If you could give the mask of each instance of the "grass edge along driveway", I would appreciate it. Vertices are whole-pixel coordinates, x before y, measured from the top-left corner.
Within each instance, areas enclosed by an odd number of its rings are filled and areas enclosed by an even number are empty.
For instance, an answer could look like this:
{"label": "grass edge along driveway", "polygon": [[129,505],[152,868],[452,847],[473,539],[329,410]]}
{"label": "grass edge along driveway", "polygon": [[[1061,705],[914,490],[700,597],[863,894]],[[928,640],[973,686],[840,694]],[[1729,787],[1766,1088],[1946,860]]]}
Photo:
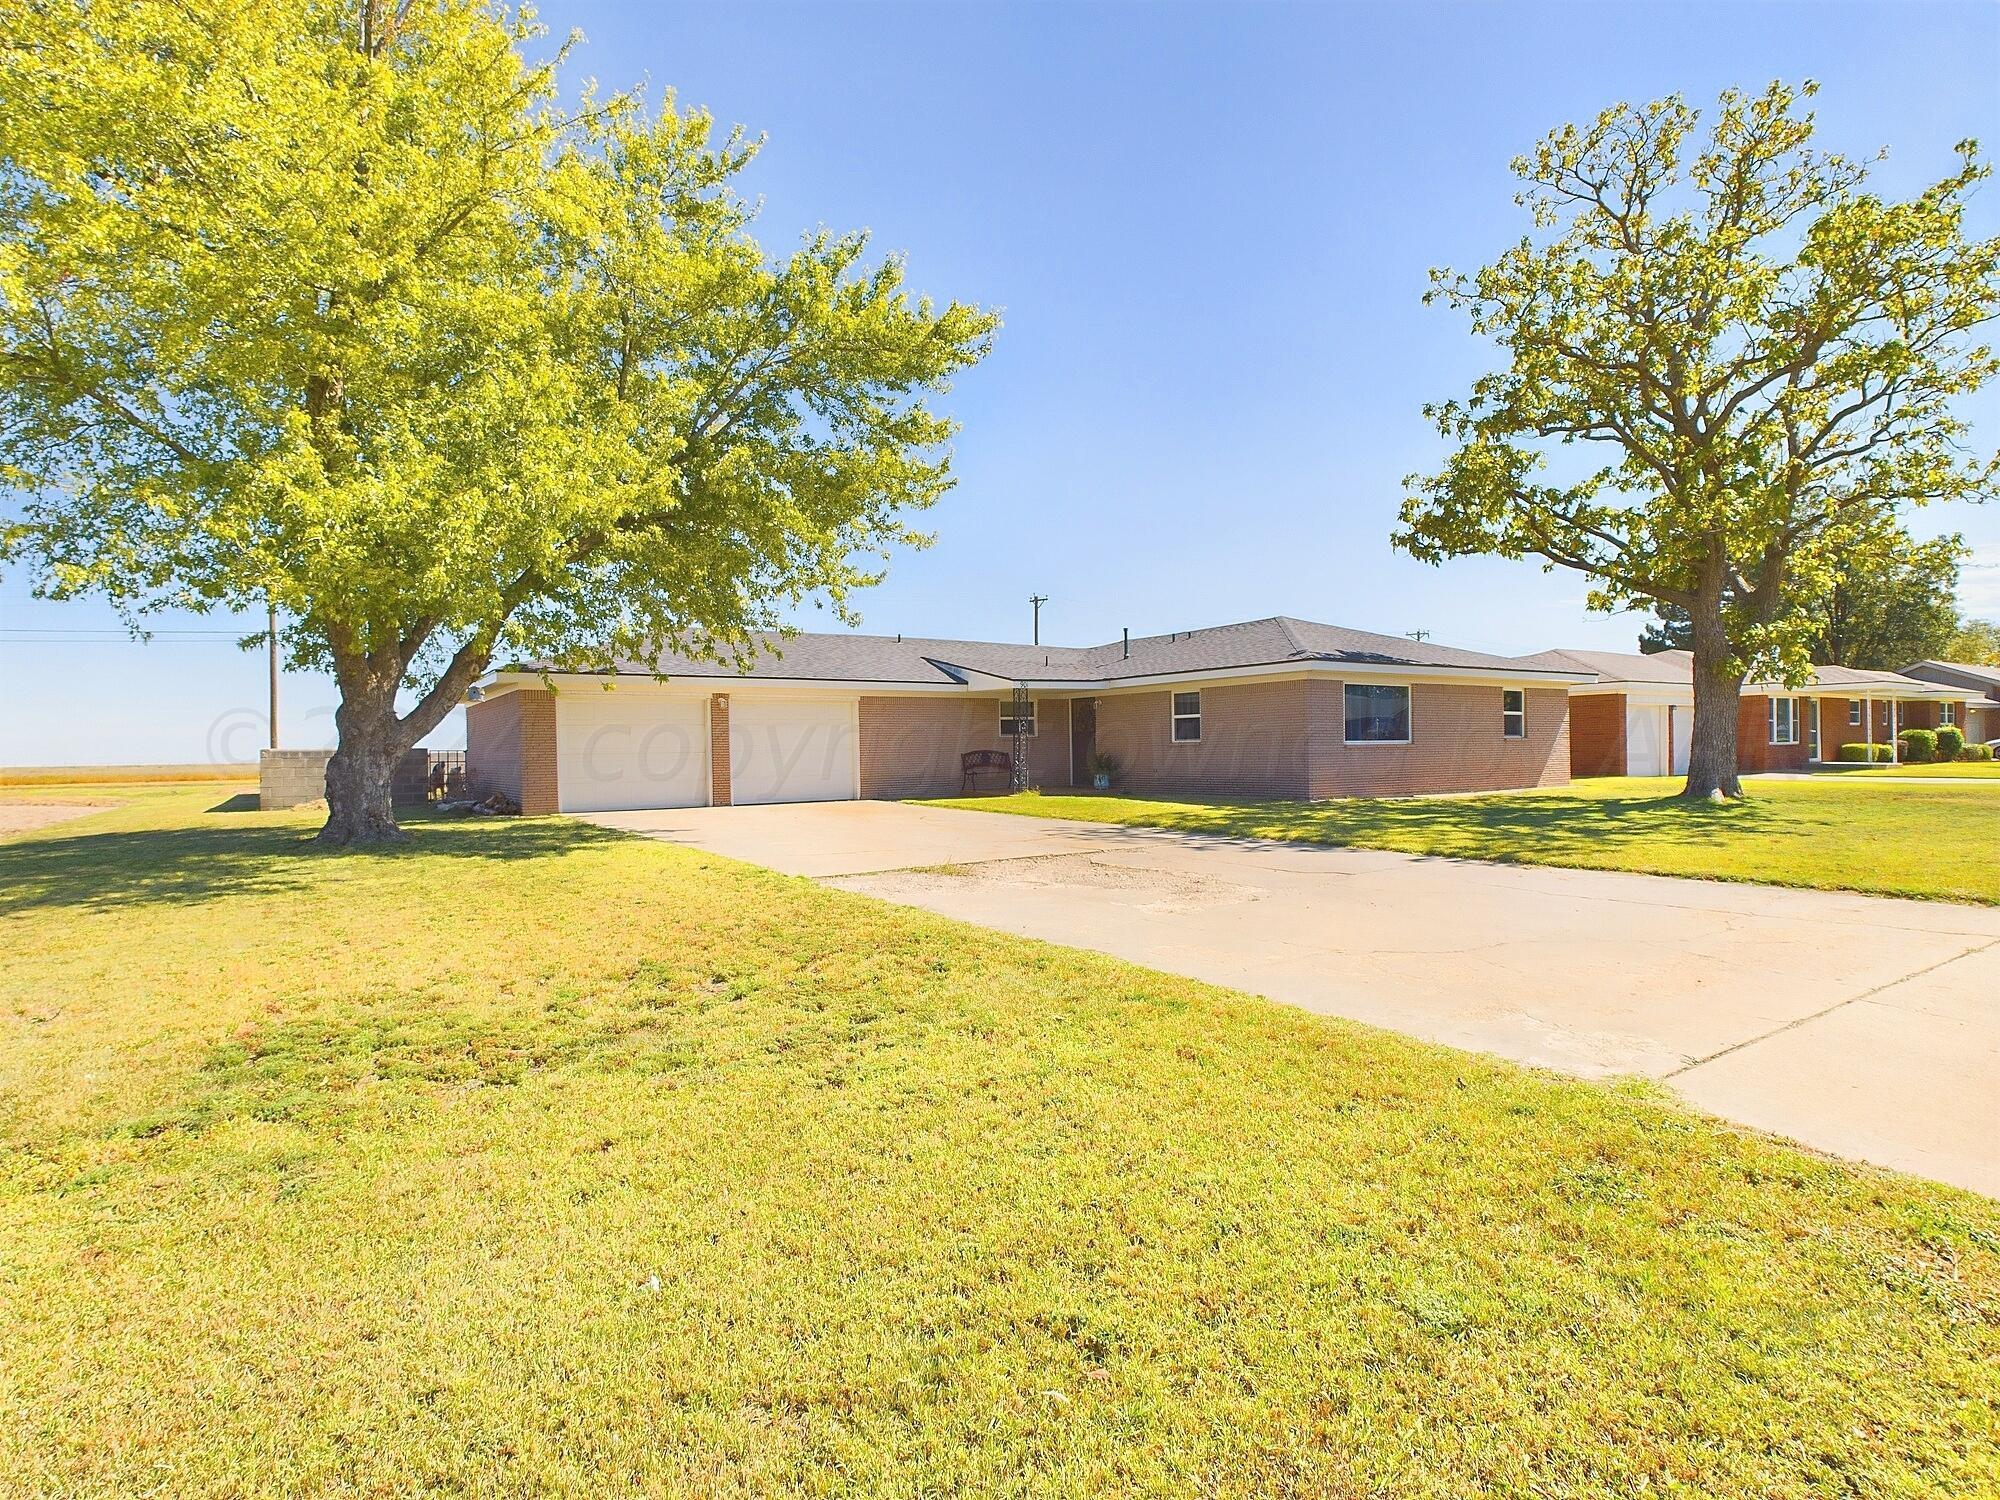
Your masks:
{"label": "grass edge along driveway", "polygon": [[21,1493],[841,1493],[1972,1495],[2000,1490],[2000,1204],[1728,1129],[1647,1089],[1567,1081],[559,818],[418,824],[407,850],[362,856],[314,851],[311,815],[236,812],[212,790],[174,790],[0,845],[0,1470]]}
{"label": "grass edge along driveway", "polygon": [[1794,781],[1751,779],[1742,803],[1686,803],[1676,796],[1679,778],[1611,778],[1580,780],[1565,787],[1450,798],[1340,799],[1318,802],[1183,801],[1135,796],[1026,795],[939,799],[928,805],[1161,828],[1236,837],[1314,843],[1483,860],[1741,881],[1994,904],[2000,896],[2000,786],[1886,784],[1844,785],[1845,777]]}

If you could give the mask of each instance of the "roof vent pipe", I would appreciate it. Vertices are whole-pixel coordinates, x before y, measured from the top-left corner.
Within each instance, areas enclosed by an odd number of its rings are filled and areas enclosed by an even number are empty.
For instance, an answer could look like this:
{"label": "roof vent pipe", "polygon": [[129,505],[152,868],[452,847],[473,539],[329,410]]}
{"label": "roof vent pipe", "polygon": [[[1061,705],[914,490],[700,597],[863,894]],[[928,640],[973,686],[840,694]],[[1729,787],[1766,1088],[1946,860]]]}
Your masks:
{"label": "roof vent pipe", "polygon": [[1129,627],[1125,627],[1123,634],[1123,652],[1124,658],[1129,659]]}

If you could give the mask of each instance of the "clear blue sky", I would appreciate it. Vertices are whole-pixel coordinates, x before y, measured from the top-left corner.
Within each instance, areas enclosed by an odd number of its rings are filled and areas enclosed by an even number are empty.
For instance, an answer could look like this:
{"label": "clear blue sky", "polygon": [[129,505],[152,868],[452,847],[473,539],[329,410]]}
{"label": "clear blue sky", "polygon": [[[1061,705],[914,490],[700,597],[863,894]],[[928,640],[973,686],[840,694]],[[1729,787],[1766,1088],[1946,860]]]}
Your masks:
{"label": "clear blue sky", "polygon": [[[1817,77],[1823,143],[1858,153],[1889,146],[1884,185],[1900,191],[1945,170],[1951,143],[1970,134],[2000,153],[2000,5],[1983,4],[1499,5],[670,5],[648,0],[548,0],[545,21],[586,33],[576,74],[677,89],[681,99],[770,136],[746,186],[764,199],[763,240],[780,251],[809,226],[869,227],[880,248],[906,251],[916,287],[1003,308],[1007,323],[991,360],[958,383],[957,488],[932,514],[936,548],[896,559],[886,584],[861,601],[867,630],[1025,640],[1029,593],[1045,593],[1044,639],[1071,644],[1283,613],[1510,652],[1567,644],[1630,648],[1636,622],[1584,614],[1581,579],[1494,561],[1419,566],[1388,547],[1402,476],[1440,455],[1420,404],[1462,390],[1484,358],[1455,315],[1419,303],[1429,265],[1479,265],[1523,228],[1506,163],[1548,128],[1616,101]],[[24,640],[19,632],[115,630],[101,606],[32,602],[18,574],[0,584],[0,764],[247,758],[262,740],[263,661],[216,637]],[[1923,513],[1919,530],[1961,529],[1982,551],[1964,582],[1967,607],[2000,614],[2000,507]],[[283,732],[289,744],[330,743],[331,684],[300,677],[286,681]],[[1983,445],[2000,443],[2000,394],[1987,393],[1974,412]],[[2000,230],[2000,186],[1976,205],[1978,232]],[[214,619],[167,622],[183,630],[234,628]]]}

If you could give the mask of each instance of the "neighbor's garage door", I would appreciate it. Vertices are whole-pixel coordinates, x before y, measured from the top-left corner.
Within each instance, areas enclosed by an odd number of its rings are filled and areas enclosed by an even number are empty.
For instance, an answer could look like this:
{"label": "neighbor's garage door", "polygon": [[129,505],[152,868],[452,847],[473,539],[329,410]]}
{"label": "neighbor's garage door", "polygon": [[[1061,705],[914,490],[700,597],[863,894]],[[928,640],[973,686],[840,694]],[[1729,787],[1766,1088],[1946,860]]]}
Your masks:
{"label": "neighbor's garage door", "polygon": [[737,693],[730,706],[731,770],[731,801],[737,804],[840,800],[856,798],[856,705],[854,701],[768,699]]}
{"label": "neighbor's garage door", "polygon": [[556,704],[558,799],[562,811],[600,811],[699,806],[708,803],[706,700],[586,689],[559,694]]}

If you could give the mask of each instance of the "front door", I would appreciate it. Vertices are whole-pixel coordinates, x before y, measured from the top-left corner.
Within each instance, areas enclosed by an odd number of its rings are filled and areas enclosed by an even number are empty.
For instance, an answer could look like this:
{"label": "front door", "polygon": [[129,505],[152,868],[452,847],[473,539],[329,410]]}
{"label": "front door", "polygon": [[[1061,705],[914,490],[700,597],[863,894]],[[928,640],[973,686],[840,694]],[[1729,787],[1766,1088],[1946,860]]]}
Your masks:
{"label": "front door", "polygon": [[1095,750],[1095,699],[1071,699],[1070,704],[1070,780],[1072,785],[1089,785],[1089,761]]}

